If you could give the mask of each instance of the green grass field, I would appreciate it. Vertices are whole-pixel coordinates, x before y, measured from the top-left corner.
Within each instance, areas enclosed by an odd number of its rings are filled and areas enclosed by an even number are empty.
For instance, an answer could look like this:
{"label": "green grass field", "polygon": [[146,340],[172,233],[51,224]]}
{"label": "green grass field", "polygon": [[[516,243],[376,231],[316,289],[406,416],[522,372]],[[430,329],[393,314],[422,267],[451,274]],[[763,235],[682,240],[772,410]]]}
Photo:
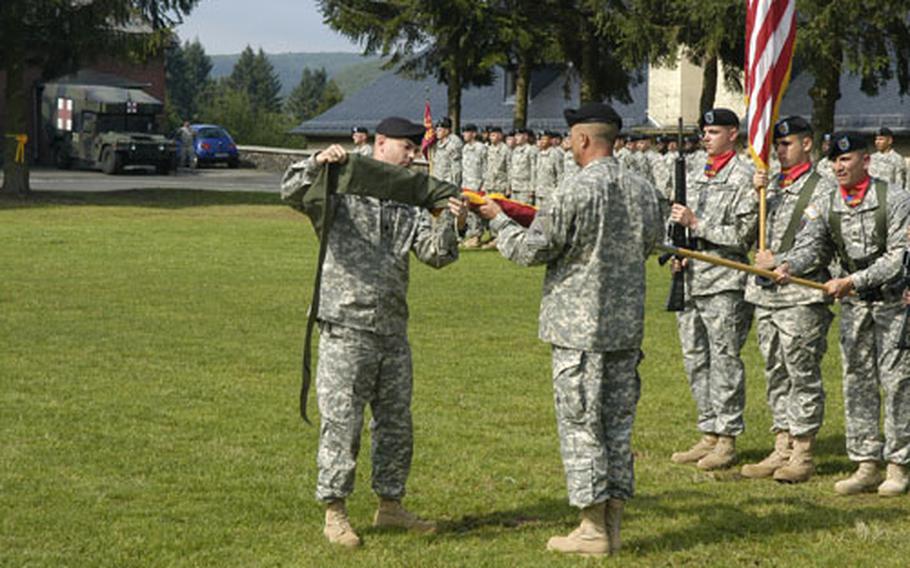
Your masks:
{"label": "green grass field", "polygon": [[[269,195],[150,191],[127,193],[46,196],[29,203],[0,200],[0,566],[572,566],[599,562],[634,566],[906,566],[910,561],[910,496],[886,501],[874,495],[845,498],[833,494],[832,483],[853,469],[844,454],[839,354],[833,327],[825,367],[829,406],[819,445],[818,475],[806,484],[791,486],[737,479],[733,471],[713,476],[669,463],[671,452],[695,442],[694,409],[683,372],[673,316],[662,310],[669,278],[654,262],[650,267],[642,394],[634,438],[638,495],[626,508],[623,553],[617,558],[593,561],[555,556],[544,549],[547,537],[573,529],[578,514],[567,505],[553,414],[548,347],[537,340],[537,307],[543,270],[513,267],[494,251],[470,252],[442,272],[412,264],[410,334],[415,361],[415,454],[407,503],[414,511],[442,522],[440,534],[425,536],[373,530],[368,526],[375,504],[369,485],[369,446],[365,438],[350,514],[366,545],[354,552],[329,548],[321,535],[322,507],[314,501],[316,428],[303,425],[297,413],[300,352],[317,244],[308,221]],[[772,445],[760,360],[753,334],[744,351],[748,374],[747,433],[738,440],[742,460],[760,460]]]}

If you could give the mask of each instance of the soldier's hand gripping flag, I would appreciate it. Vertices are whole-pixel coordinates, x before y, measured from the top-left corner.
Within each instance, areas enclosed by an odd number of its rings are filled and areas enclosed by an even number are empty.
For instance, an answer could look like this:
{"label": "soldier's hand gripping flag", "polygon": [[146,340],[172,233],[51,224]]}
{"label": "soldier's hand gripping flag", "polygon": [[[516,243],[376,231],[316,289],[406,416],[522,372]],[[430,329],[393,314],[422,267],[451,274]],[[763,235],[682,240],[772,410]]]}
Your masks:
{"label": "soldier's hand gripping flag", "polygon": [[533,220],[538,210],[535,206],[519,201],[511,199],[500,193],[486,193],[481,191],[477,191],[466,189],[462,189],[462,194],[467,200],[470,207],[477,207],[483,204],[488,199],[495,201],[500,207],[504,213],[524,227],[529,227]]}

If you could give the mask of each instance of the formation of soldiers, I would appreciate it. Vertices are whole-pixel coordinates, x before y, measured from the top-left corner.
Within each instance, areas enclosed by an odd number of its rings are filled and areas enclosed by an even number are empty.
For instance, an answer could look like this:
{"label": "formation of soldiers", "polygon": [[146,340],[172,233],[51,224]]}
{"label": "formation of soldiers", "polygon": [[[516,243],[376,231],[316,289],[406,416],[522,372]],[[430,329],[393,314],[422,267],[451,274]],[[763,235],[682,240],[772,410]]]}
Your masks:
{"label": "formation of soldiers", "polygon": [[[773,126],[774,156],[766,172],[737,150],[741,119],[729,109],[715,108],[699,117],[700,135],[687,137],[682,148],[672,139],[620,135],[622,120],[608,104],[590,103],[564,112],[571,134],[511,132],[465,125],[462,141],[446,118],[438,123],[431,175],[457,193],[462,187],[505,194],[541,207],[530,228],[521,227],[489,199],[477,208],[467,230],[472,239],[490,231],[501,254],[518,265],[547,265],[540,311],[540,339],[551,344],[557,424],[570,504],[580,509],[581,523],[570,535],[551,538],[547,549],[565,553],[604,554],[619,551],[622,507],[634,492],[631,434],[641,385],[637,370],[643,333],[645,260],[670,225],[685,227],[688,248],[723,260],[756,265],[774,277],[759,279],[716,261],[676,257],[669,265],[685,279],[684,309],[676,314],[684,365],[696,410],[698,439],[692,447],[673,453],[670,461],[712,471],[737,465],[736,438],[744,432],[745,374],[740,352],[754,320],[763,359],[773,442],[765,459],[741,466],[742,477],[802,483],[814,475],[815,438],[824,420],[825,398],[821,370],[834,301],[841,301],[840,327],[847,454],[857,470],[833,486],[841,496],[874,491],[884,498],[904,495],[910,484],[910,350],[899,349],[901,326],[910,299],[902,274],[902,257],[910,246],[910,198],[905,160],[893,151],[893,133],[883,128],[876,135],[874,153],[865,138],[848,132],[824,136],[823,157],[815,163],[814,133],[807,119],[788,116]],[[342,222],[360,223],[363,247],[339,230],[326,260],[338,281],[323,289],[324,300],[338,309],[318,315],[323,335],[316,386],[321,414],[332,417],[320,436],[318,498],[326,503],[325,535],[333,544],[360,546],[343,504],[352,484],[364,404],[380,400],[341,401],[340,381],[364,382],[363,391],[391,397],[387,417],[374,422],[374,489],[381,499],[373,524],[427,532],[436,527],[400,506],[410,461],[410,353],[407,348],[405,290],[409,250],[436,267],[459,258],[451,220],[464,227],[466,210],[450,198],[447,213],[433,220],[426,211],[390,205],[384,193],[371,193],[369,179],[352,175],[369,201],[345,198],[336,208]],[[400,167],[415,159],[422,127],[398,118],[378,133],[374,158]],[[345,150],[335,146],[287,170],[281,193],[288,201],[301,200],[326,163],[346,163]],[[386,376],[347,353],[356,343],[364,354],[401,353],[400,369]],[[673,202],[672,161],[686,154],[687,205]],[[384,262],[372,242],[390,242],[388,264],[406,266],[394,278],[375,264]],[[763,239],[759,239],[759,194],[767,189],[767,211]],[[389,170],[384,188],[412,183],[405,173]],[[399,429],[396,444],[381,431],[387,420]],[[382,330],[383,314],[397,314],[395,330]],[[814,282],[814,289],[791,283],[795,277]],[[403,227],[401,234],[385,234],[390,226]],[[404,214],[408,223],[387,222]]]}

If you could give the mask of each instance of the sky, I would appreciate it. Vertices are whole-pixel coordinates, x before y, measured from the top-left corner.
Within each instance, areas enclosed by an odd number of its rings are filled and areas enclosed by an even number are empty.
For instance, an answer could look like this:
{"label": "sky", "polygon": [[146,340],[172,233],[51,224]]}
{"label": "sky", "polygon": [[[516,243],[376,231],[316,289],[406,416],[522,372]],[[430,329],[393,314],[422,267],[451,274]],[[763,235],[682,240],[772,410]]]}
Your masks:
{"label": "sky", "polygon": [[261,47],[266,53],[297,52],[361,52],[359,46],[343,36],[333,31],[323,22],[315,0],[200,0],[197,6],[176,30],[182,41],[191,41],[198,38],[208,55],[239,53],[249,44],[256,51]]}

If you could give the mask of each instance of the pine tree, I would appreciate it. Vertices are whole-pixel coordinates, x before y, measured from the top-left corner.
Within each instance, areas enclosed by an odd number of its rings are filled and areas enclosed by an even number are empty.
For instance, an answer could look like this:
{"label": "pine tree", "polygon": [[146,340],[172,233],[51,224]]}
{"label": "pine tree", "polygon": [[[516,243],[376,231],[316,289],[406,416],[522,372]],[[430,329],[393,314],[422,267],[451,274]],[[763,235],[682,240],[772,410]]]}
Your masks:
{"label": "pine tree", "polygon": [[285,104],[285,110],[297,120],[302,121],[313,117],[332,107],[343,99],[343,95],[335,82],[327,79],[327,74],[324,68],[315,71],[305,68],[302,73],[301,80],[288,97]]}

